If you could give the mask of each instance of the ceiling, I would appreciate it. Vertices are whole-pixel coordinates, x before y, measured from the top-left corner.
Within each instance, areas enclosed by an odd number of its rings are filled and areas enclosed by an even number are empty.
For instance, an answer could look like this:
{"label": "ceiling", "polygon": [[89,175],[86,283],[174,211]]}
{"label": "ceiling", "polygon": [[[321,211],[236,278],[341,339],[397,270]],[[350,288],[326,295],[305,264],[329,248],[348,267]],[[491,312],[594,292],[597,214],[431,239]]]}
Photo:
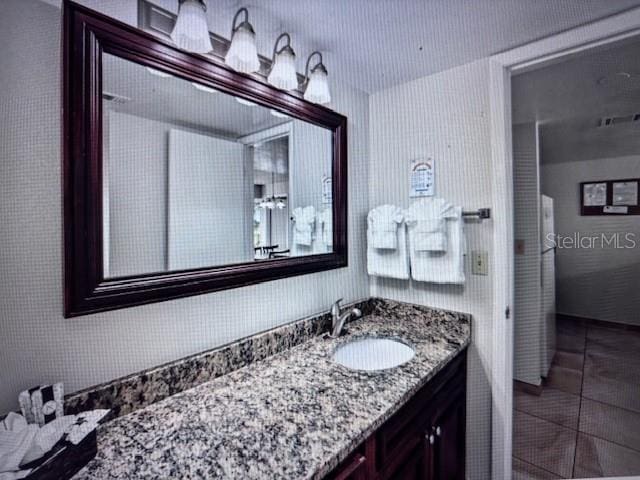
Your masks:
{"label": "ceiling", "polygon": [[105,105],[112,110],[184,127],[208,132],[222,137],[234,139],[250,134],[290,121],[290,117],[283,118],[274,116],[270,109],[255,104],[247,105],[239,103],[234,96],[217,91],[203,91],[196,88],[191,82],[172,76],[167,78],[152,74],[144,66],[105,53],[103,63],[103,93],[118,96],[123,102],[105,101]]}
{"label": "ceiling", "polygon": [[[209,0],[207,13],[211,30],[228,38],[234,13],[241,5],[249,8],[251,21],[256,29],[259,52],[270,57],[274,42],[279,33],[286,31],[292,34],[294,48],[298,55],[298,71],[303,71],[306,58],[313,50],[321,50],[333,81],[343,82],[369,93],[377,91],[481,58],[640,5],[640,0],[351,0],[251,0],[244,2],[236,0]],[[84,4],[112,13],[131,9],[136,0],[80,0]],[[152,0],[166,10],[177,11],[178,0]],[[59,6],[61,0],[43,0]]]}
{"label": "ceiling", "polygon": [[542,163],[551,163],[617,157],[640,153],[640,121],[617,124],[605,127],[599,127],[602,118],[632,116],[640,113],[640,39],[616,44],[552,65],[514,77],[512,83],[513,123],[541,122]]}

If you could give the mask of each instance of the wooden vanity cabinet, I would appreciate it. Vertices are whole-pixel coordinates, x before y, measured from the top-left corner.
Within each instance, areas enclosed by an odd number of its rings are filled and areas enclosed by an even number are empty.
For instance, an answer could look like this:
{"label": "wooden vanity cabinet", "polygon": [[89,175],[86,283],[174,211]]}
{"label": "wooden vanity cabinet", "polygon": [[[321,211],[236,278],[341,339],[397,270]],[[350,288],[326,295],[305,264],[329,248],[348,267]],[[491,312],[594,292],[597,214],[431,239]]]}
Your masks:
{"label": "wooden vanity cabinet", "polygon": [[463,480],[465,471],[466,376],[466,351],[459,355],[420,390],[392,417],[386,422],[338,467],[326,478],[338,480]]}

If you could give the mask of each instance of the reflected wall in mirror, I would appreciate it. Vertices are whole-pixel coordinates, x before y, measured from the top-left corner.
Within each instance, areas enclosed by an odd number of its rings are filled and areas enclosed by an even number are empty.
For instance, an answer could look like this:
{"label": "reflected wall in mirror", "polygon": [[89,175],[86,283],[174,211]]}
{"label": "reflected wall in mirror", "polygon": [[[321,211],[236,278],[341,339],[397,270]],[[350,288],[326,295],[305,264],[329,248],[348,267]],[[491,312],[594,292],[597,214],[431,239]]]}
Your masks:
{"label": "reflected wall in mirror", "polygon": [[103,180],[103,270],[105,278],[118,278],[165,272],[178,271],[332,252],[333,225],[331,180],[333,152],[332,131],[199,83],[194,82],[109,54],[104,54],[102,70]]}

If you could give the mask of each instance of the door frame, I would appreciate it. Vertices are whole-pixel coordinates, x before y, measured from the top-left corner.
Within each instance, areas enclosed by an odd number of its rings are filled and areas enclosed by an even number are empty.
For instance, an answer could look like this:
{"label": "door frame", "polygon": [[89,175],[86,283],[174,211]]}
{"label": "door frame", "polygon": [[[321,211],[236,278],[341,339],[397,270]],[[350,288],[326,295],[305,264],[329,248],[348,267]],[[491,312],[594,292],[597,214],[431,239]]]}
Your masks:
{"label": "door frame", "polygon": [[640,35],[640,7],[636,7],[494,55],[489,58],[489,84],[491,123],[491,142],[493,177],[494,241],[494,276],[493,313],[494,323],[492,343],[492,478],[510,480],[512,472],[513,352],[513,320],[515,312],[508,312],[513,309],[514,276],[513,227],[514,223],[513,200],[513,165],[511,103],[511,76],[564,60],[571,56],[587,52],[592,49]]}

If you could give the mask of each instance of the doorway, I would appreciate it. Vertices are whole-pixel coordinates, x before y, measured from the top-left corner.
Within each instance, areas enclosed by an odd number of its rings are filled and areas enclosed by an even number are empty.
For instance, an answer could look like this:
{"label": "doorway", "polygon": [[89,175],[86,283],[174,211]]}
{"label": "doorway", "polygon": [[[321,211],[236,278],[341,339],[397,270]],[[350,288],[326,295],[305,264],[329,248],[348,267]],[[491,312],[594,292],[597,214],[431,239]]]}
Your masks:
{"label": "doorway", "polygon": [[619,365],[640,366],[640,294],[636,287],[640,278],[640,204],[637,199],[640,177],[640,70],[640,40],[626,40],[512,77],[512,92],[515,266],[513,471],[516,478],[591,478],[640,474],[640,378],[636,368],[624,369]]}
{"label": "doorway", "polygon": [[509,200],[513,197],[512,123],[511,118],[511,77],[575,57],[591,53],[614,43],[632,39],[640,34],[640,9],[633,9],[626,12],[492,56],[490,62],[491,137],[494,171],[494,249],[501,254],[494,258],[495,271],[498,278],[494,291],[494,316],[496,320],[493,333],[493,372],[492,389],[494,402],[492,420],[493,429],[492,452],[492,477],[512,479],[512,463],[513,441],[512,432],[514,360],[514,319],[513,314],[514,286],[515,240],[513,228],[514,206]]}

